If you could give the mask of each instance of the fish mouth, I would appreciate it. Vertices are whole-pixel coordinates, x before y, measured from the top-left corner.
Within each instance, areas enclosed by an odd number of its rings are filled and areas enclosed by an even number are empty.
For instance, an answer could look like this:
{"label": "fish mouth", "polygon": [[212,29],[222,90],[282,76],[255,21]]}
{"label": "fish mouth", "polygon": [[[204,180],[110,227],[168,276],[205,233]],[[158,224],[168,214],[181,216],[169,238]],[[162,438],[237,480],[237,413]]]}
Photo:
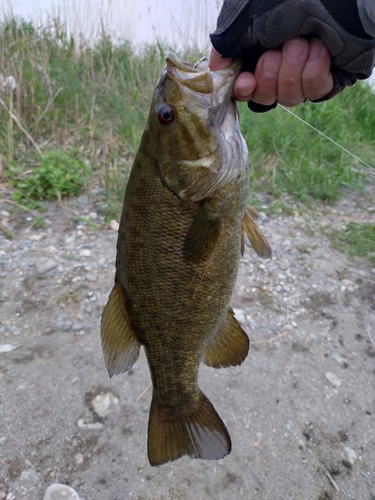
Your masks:
{"label": "fish mouth", "polygon": [[240,73],[242,64],[240,60],[235,60],[228,68],[212,72],[209,68],[209,62],[207,57],[203,57],[196,64],[181,60],[175,53],[170,51],[166,57],[166,69],[169,77],[193,91],[203,94],[209,94],[216,93],[222,97],[233,85],[235,80]]}
{"label": "fish mouth", "polygon": [[[194,73],[200,73],[205,71],[209,71],[209,60],[207,56],[204,56],[195,63],[191,63],[187,61],[180,59],[173,51],[169,51],[166,56],[166,61],[171,63],[174,66],[182,71],[186,71]],[[240,59],[236,59],[228,68],[221,70],[214,71],[217,73],[225,72],[229,70],[234,72],[235,79],[241,71],[242,63]]]}
{"label": "fish mouth", "polygon": [[208,67],[208,61],[207,57],[203,57],[195,64],[182,60],[173,52],[170,50],[166,56],[166,61],[171,63],[177,68],[183,71],[187,71],[192,72],[199,73],[206,70]]}

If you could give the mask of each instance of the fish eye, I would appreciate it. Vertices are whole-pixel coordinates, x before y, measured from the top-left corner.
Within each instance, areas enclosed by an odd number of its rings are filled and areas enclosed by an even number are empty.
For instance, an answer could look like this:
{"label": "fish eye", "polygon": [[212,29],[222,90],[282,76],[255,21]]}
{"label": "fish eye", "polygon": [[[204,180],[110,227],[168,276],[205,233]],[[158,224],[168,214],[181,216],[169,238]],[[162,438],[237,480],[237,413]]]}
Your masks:
{"label": "fish eye", "polygon": [[171,123],[174,119],[174,111],[172,107],[166,104],[163,104],[158,107],[156,111],[158,117],[158,121],[163,125],[166,125]]}

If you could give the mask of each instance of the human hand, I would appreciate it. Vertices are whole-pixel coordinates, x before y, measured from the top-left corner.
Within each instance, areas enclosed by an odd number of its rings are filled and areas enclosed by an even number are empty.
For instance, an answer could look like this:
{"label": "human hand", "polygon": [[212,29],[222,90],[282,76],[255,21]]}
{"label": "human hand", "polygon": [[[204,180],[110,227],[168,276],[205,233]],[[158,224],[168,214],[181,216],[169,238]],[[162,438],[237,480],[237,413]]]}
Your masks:
{"label": "human hand", "polygon": [[[328,51],[320,39],[314,38],[309,41],[303,38],[296,38],[286,41],[281,50],[268,50],[258,60],[254,74],[245,71],[239,75],[234,86],[233,97],[239,101],[251,101],[259,105],[270,106],[276,101],[282,105],[290,107],[298,105],[306,99],[314,101],[322,98],[332,90],[333,80],[330,70],[331,59]],[[209,66],[212,71],[228,68],[233,60],[229,58],[222,58],[216,49],[212,48],[209,60]]]}
{"label": "human hand", "polygon": [[[318,102],[329,99],[340,93],[347,86],[351,86],[359,79],[365,79],[370,76],[375,65],[375,48],[374,27],[368,18],[366,22],[366,32],[358,9],[357,0],[326,1],[318,0],[281,0],[269,2],[262,0],[225,0],[219,15],[215,32],[210,35],[212,45],[222,56],[230,58],[242,58],[245,70],[254,72],[255,81],[243,72],[236,83],[235,96],[242,97],[247,86],[247,93],[253,97],[248,103],[250,110],[261,112],[276,107],[276,99],[269,105],[261,104],[277,97],[280,103],[291,106],[301,102],[305,97]],[[317,38],[323,42],[325,48],[319,55]],[[330,88],[329,92],[322,96],[323,88]],[[330,55],[330,64],[328,68],[327,50]],[[366,2],[369,6],[371,1]]]}

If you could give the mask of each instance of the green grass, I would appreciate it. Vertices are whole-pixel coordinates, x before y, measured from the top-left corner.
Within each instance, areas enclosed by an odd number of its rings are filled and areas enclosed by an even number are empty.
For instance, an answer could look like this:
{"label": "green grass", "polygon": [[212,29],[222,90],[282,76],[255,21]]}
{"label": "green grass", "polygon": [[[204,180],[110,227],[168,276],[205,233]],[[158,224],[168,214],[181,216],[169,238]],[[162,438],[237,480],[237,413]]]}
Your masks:
{"label": "green grass", "polygon": [[366,257],[375,267],[375,224],[367,222],[361,223],[350,222],[344,230],[335,230],[328,234],[332,241],[332,246],[351,257],[359,256],[360,257]]}
{"label": "green grass", "polygon": [[84,161],[80,156],[78,152],[70,149],[65,152],[57,150],[46,150],[37,162],[27,159],[24,164],[30,166],[29,171],[12,162],[6,172],[9,184],[15,188],[13,197],[15,201],[31,208],[38,208],[41,200],[52,200],[60,198],[63,196],[73,196],[80,192],[84,185],[88,172],[87,166]]}
{"label": "green grass", "polygon": [[[260,187],[276,197],[288,192],[297,200],[307,202],[312,198],[330,202],[335,201],[347,188],[358,189],[363,185],[364,178],[369,172],[359,162],[280,107],[271,112],[259,115],[249,113],[246,104],[241,104],[240,108],[242,132],[248,144],[252,165],[251,180],[256,189]],[[366,82],[359,82],[353,87],[347,89],[334,99],[320,104],[306,103],[293,109],[294,113],[371,165],[375,165],[375,96]]]}
{"label": "green grass", "polygon": [[[160,43],[137,52],[127,40],[114,44],[105,32],[93,46],[86,40],[69,35],[58,18],[51,28],[37,27],[29,22],[10,20],[0,25],[0,75],[15,78],[17,89],[0,91],[0,177],[13,186],[15,201],[24,206],[37,207],[45,199],[74,195],[88,187],[97,186],[105,189],[107,196],[102,208],[108,218],[118,217],[129,172],[145,124],[154,86],[164,64],[164,50]],[[240,107],[242,132],[249,146],[252,166],[250,178],[254,193],[259,191],[281,201],[287,207],[290,199],[307,203],[313,198],[333,202],[347,189],[359,189],[365,181],[364,170],[351,157],[280,108],[263,115],[251,113],[243,103]],[[375,97],[365,83],[359,83],[331,101],[317,105],[309,103],[293,109],[298,115],[371,164],[375,165]],[[185,58],[194,61],[200,56],[185,54]]]}

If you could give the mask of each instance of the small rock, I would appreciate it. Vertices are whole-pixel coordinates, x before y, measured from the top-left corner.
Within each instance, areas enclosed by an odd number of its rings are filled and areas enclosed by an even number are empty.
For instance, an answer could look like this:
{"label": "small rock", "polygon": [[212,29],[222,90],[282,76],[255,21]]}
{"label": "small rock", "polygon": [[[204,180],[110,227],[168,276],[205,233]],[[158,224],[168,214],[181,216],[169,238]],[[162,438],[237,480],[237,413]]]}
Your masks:
{"label": "small rock", "polygon": [[352,449],[348,447],[345,447],[344,449],[347,454],[349,463],[350,463],[352,466],[357,458],[356,452]]}
{"label": "small rock", "polygon": [[87,205],[89,200],[87,196],[85,195],[83,195],[78,198],[78,203],[81,205]]}
{"label": "small rock", "polygon": [[69,486],[57,483],[50,485],[47,489],[43,498],[43,500],[81,500],[78,494],[74,489]]}
{"label": "small rock", "polygon": [[44,239],[44,234],[40,233],[41,234],[33,234],[29,236],[29,239],[32,241],[36,241],[38,242]]}
{"label": "small rock", "polygon": [[77,332],[82,330],[83,326],[83,325],[79,323],[75,323],[74,325],[73,323],[72,330],[76,332]]}
{"label": "small rock", "polygon": [[90,249],[86,249],[86,248],[82,250],[81,249],[80,256],[85,257],[91,257],[92,253]]}
{"label": "small rock", "polygon": [[246,322],[246,317],[243,310],[241,309],[233,308],[234,313],[237,320],[240,324],[245,324]]}
{"label": "small rock", "polygon": [[337,388],[341,387],[342,384],[340,379],[334,373],[330,372],[326,372],[325,375],[325,377],[330,384],[334,387]]}
{"label": "small rock", "polygon": [[7,353],[12,351],[22,346],[20,345],[22,344],[18,345],[4,344],[0,344],[0,353]]}
{"label": "small rock", "polygon": [[90,212],[89,214],[89,218],[92,220],[97,220],[98,216],[99,215],[95,212]]}
{"label": "small rock", "polygon": [[75,460],[77,464],[82,464],[84,460],[84,457],[82,453],[77,453],[75,456]]}
{"label": "small rock", "polygon": [[77,421],[77,425],[80,429],[87,430],[100,430],[103,428],[103,424],[99,422],[87,422],[82,418]]}
{"label": "small rock", "polygon": [[37,263],[36,264],[36,270],[39,275],[42,275],[54,269],[59,265],[58,262],[57,262],[52,259],[42,259]]}
{"label": "small rock", "polygon": [[54,329],[57,330],[68,331],[72,328],[73,324],[69,317],[65,316],[60,316],[55,320],[54,325]]}
{"label": "small rock", "polygon": [[348,366],[346,360],[339,355],[338,353],[334,353],[332,356],[332,359],[337,363],[342,366],[346,367]]}
{"label": "small rock", "polygon": [[118,232],[119,228],[119,224],[116,220],[112,220],[109,222],[109,226],[111,230]]}
{"label": "small rock", "polygon": [[341,283],[342,283],[343,286],[347,287],[351,287],[353,286],[353,282],[347,279],[343,279]]}
{"label": "small rock", "polygon": [[98,394],[92,401],[93,408],[97,415],[103,418],[110,413],[117,410],[119,403],[119,398],[110,392],[107,392],[103,394]]}
{"label": "small rock", "polygon": [[89,191],[91,195],[92,194],[95,195],[99,197],[106,197],[107,195],[107,191],[103,188],[94,188]]}

